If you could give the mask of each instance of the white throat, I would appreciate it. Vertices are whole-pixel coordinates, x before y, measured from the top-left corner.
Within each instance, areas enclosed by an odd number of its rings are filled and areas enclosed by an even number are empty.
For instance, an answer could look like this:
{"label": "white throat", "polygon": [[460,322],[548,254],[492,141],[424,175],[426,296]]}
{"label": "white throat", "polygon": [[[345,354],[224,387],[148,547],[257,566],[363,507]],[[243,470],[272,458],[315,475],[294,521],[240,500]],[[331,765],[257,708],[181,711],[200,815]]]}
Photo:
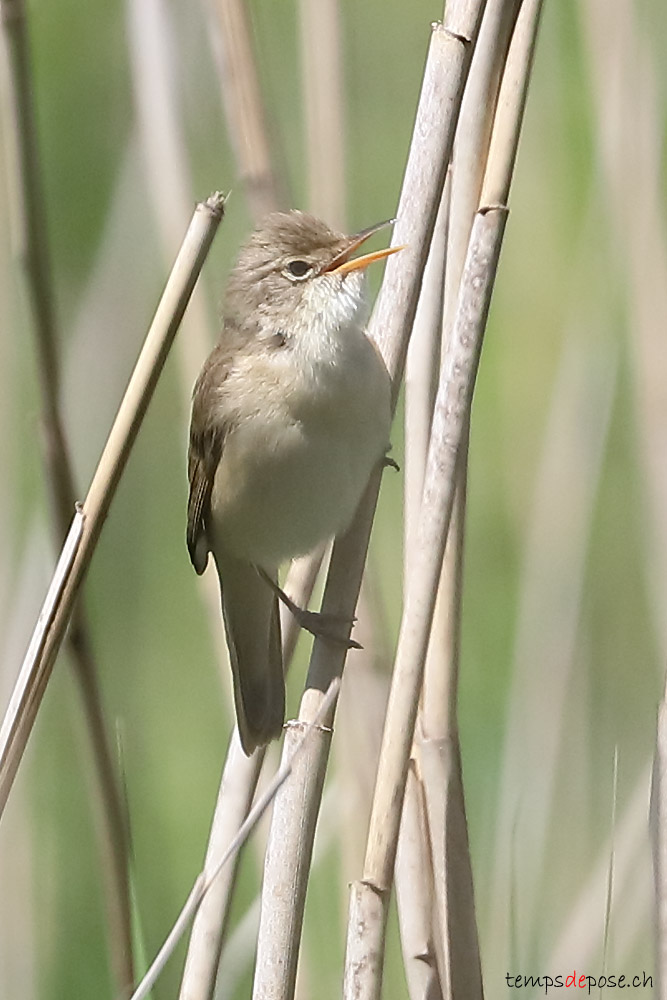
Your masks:
{"label": "white throat", "polygon": [[333,275],[324,275],[311,283],[305,291],[303,305],[295,319],[300,330],[299,343],[293,346],[303,357],[312,363],[318,361],[334,361],[336,357],[350,349],[350,340],[361,334],[368,316],[368,306],[364,276],[360,273],[348,274],[343,280]]}

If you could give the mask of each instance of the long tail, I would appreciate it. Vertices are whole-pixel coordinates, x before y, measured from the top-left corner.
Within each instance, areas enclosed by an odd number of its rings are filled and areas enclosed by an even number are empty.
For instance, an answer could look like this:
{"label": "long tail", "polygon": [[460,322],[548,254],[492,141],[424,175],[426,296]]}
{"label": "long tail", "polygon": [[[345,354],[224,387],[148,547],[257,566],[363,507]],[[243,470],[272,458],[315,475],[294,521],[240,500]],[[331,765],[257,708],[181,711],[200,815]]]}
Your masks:
{"label": "long tail", "polygon": [[280,735],[284,723],[285,707],[285,695],[278,600],[267,583],[262,580],[254,567],[225,553],[213,553],[220,581],[222,609],[232,669],[237,720],[242,747],[247,755]]}

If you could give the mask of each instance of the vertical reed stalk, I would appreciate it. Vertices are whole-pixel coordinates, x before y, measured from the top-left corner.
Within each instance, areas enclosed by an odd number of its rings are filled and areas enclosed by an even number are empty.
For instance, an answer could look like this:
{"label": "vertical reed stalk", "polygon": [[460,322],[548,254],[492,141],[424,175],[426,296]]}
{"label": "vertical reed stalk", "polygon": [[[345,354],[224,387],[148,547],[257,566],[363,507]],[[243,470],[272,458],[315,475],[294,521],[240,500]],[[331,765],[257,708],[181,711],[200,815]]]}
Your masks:
{"label": "vertical reed stalk", "polygon": [[[419,746],[435,891],[434,919],[441,980],[453,996],[482,997],[482,979],[465,808],[457,714],[464,540],[469,424],[466,420],[459,450],[456,491],[424,672]],[[451,339],[466,252],[481,189],[500,80],[518,10],[517,0],[489,0],[485,10],[463,99],[452,163],[442,334],[443,352]]]}
{"label": "vertical reed stalk", "polygon": [[294,731],[299,730],[298,735],[291,740],[291,748],[265,790],[249,812],[230,843],[215,864],[201,872],[195,881],[188,897],[162,947],[130,1000],[144,1000],[157,980],[193,916],[220,876],[228,862],[235,856],[252,832],[259,820],[294,769],[298,767],[304,750],[312,739],[316,738],[321,728],[321,720],[338,694],[340,683],[339,679],[334,679],[324,697],[319,716],[311,725],[294,724]]}
{"label": "vertical reed stalk", "polygon": [[[451,4],[447,24],[434,26],[413,136],[392,241],[410,245],[398,267],[395,256],[388,261],[384,281],[368,331],[379,344],[392,381],[392,399],[395,406],[402,375],[410,328],[414,317],[425,260],[440,200],[474,39],[484,3]],[[328,759],[329,739],[325,731],[319,741],[306,751],[303,767],[310,793],[304,797],[304,787],[295,780],[287,781],[274,808],[270,837],[270,850],[265,867],[254,997],[292,998],[304,900],[321,789]],[[352,527],[335,544],[321,610],[351,622],[356,604],[380,479],[379,472],[372,477]],[[331,679],[341,675],[345,658],[344,650],[316,639],[300,711],[300,720],[310,722],[317,712]],[[276,900],[288,899],[289,915],[281,924],[274,919]],[[333,705],[322,723],[330,730],[336,710]]]}
{"label": "vertical reed stalk", "polygon": [[[238,854],[235,854],[225,868],[216,878],[197,911],[193,923],[178,1000],[210,1000],[214,993],[216,978],[238,868]],[[265,756],[266,747],[257,751],[249,759],[242,751],[235,726],[224,766],[206,851],[205,872],[209,873],[217,867],[224,852],[233,841],[249,812]],[[299,560],[292,566],[287,583],[287,591],[298,606],[305,606],[311,595],[322,554],[318,551],[314,556]],[[288,670],[295,648],[299,628],[294,616],[290,615],[282,622],[283,662]]]}
{"label": "vertical reed stalk", "polygon": [[454,499],[457,455],[470,402],[506,216],[505,209],[495,208],[480,213],[475,220],[461,292],[454,337],[447,356],[436,401],[420,522],[419,556],[407,593],[391,688],[372,813],[363,880],[352,886],[346,963],[345,994],[346,998],[379,998],[386,923],[406,775],[439,576]]}
{"label": "vertical reed stalk", "polygon": [[[406,359],[405,392],[404,585],[409,579],[417,546],[417,533],[425,467],[439,372],[446,251],[451,185],[451,171],[447,177],[425,268],[420,297]],[[428,828],[420,762],[419,739],[412,751],[401,821],[395,869],[398,915],[405,970],[411,999],[441,994],[441,981],[437,966],[436,945],[432,917],[434,908],[432,850]]]}
{"label": "vertical reed stalk", "polygon": [[396,892],[404,966],[411,1000],[441,1000],[445,995],[441,986],[432,925],[433,895],[436,873],[432,870],[422,781],[417,772],[417,760],[412,756],[409,765],[401,818],[395,865]]}
{"label": "vertical reed stalk", "polygon": [[404,788],[438,584],[456,489],[457,461],[466,426],[507,214],[507,200],[527,88],[541,3],[528,0],[522,6],[504,76],[479,209],[473,223],[451,340],[447,345],[435,407],[426,471],[415,567],[408,584],[388,708],[362,881],[352,886],[345,977],[345,999],[380,997],[386,923]]}

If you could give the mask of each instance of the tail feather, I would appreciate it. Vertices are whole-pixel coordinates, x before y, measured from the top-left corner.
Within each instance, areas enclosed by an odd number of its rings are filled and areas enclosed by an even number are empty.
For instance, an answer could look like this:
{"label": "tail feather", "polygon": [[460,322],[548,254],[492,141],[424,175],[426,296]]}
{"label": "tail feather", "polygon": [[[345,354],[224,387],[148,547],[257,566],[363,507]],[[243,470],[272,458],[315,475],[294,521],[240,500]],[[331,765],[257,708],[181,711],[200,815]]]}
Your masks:
{"label": "tail feather", "polygon": [[214,553],[220,581],[222,610],[232,669],[236,712],[241,743],[246,754],[250,755],[257,747],[261,747],[280,735],[284,723],[285,707],[285,694],[278,598],[252,565],[225,554]]}

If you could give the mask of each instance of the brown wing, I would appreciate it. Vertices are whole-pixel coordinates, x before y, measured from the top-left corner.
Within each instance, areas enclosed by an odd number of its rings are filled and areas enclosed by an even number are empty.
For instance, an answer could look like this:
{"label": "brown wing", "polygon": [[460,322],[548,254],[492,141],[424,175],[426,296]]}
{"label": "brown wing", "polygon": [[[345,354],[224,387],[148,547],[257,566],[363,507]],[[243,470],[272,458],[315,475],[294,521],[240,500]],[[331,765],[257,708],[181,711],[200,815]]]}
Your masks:
{"label": "brown wing", "polygon": [[188,502],[186,539],[191,561],[197,573],[202,574],[206,567],[209,548],[206,532],[206,522],[209,516],[211,495],[216,472],[222,452],[226,432],[224,423],[220,422],[219,408],[215,406],[216,390],[225,377],[219,353],[216,349],[207,362],[194,388],[188,457],[189,497]]}
{"label": "brown wing", "polygon": [[205,525],[209,510],[211,493],[216,470],[221,452],[221,447],[215,446],[215,452],[202,450],[191,434],[188,462],[188,471],[190,487],[187,512],[187,526],[186,537],[188,549],[193,566],[198,574],[202,574],[206,567],[208,556],[208,543],[206,538]]}

